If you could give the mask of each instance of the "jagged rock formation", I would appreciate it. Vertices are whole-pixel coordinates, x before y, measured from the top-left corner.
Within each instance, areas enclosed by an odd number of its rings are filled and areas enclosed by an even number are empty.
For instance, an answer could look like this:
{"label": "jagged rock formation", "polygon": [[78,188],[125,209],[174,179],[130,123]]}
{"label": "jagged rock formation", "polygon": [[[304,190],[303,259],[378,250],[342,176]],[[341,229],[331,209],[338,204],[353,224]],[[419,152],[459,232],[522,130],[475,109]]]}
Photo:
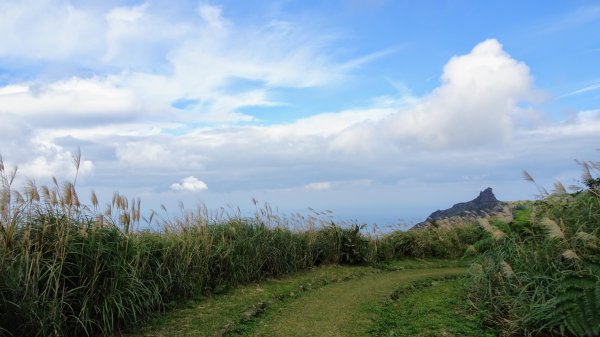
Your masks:
{"label": "jagged rock formation", "polygon": [[441,227],[451,226],[459,224],[467,224],[476,221],[480,218],[493,217],[500,218],[504,220],[511,220],[511,212],[507,203],[498,200],[493,193],[492,188],[488,187],[483,191],[481,191],[478,197],[470,201],[456,204],[449,209],[436,211],[430,214],[428,218],[424,221],[415,225],[411,229],[425,228],[430,226]]}

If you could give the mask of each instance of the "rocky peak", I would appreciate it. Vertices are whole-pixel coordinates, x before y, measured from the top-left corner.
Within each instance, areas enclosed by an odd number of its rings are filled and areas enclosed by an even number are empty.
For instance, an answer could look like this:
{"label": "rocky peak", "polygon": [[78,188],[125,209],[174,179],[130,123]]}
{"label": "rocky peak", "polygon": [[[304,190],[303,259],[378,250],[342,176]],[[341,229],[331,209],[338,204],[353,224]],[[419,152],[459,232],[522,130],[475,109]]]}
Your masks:
{"label": "rocky peak", "polygon": [[456,204],[449,209],[436,211],[430,214],[427,220],[416,225],[412,228],[419,228],[426,227],[440,220],[449,220],[443,222],[452,223],[457,223],[482,217],[495,213],[500,213],[504,211],[505,203],[498,200],[493,193],[492,188],[488,187],[479,193],[479,195],[474,199],[470,201]]}
{"label": "rocky peak", "polygon": [[480,210],[491,209],[495,207],[500,201],[494,195],[491,187],[487,187],[484,191],[481,191],[478,197],[471,201],[473,207]]}

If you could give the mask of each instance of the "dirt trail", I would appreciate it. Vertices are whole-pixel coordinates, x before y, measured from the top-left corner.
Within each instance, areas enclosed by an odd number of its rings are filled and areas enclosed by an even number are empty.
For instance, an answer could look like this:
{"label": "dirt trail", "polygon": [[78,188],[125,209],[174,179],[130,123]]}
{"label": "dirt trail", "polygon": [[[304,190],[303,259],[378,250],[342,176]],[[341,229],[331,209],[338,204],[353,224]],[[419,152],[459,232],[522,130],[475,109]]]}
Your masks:
{"label": "dirt trail", "polygon": [[433,277],[439,277],[462,274],[466,272],[466,268],[435,268],[429,269],[405,270],[372,274],[364,277],[346,282],[330,284],[307,294],[287,305],[278,313],[265,318],[258,325],[252,336],[283,336],[287,337],[296,336],[362,336],[367,335],[367,329],[370,321],[368,313],[363,310],[367,304],[383,300],[387,296],[396,288],[424,278]]}

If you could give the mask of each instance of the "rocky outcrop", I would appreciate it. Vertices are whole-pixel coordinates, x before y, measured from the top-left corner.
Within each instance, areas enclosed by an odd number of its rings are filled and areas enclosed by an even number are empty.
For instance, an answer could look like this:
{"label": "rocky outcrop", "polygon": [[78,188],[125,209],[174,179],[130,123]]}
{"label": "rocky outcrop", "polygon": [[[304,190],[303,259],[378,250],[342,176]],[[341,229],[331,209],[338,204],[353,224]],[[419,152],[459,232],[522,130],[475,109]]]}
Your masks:
{"label": "rocky outcrop", "polygon": [[507,203],[498,200],[493,193],[492,188],[489,187],[480,192],[479,196],[470,201],[456,204],[449,209],[436,211],[430,214],[428,218],[424,221],[415,225],[411,229],[425,228],[430,226],[439,227],[443,227],[469,223],[476,221],[480,218],[495,217],[510,221],[511,213]]}

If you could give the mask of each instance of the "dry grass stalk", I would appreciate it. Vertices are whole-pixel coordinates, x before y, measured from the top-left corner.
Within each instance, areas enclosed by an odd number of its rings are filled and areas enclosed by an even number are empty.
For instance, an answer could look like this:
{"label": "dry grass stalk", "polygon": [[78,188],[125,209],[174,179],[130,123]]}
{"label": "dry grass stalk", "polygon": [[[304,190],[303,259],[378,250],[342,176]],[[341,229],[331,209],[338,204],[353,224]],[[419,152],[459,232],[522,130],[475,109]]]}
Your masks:
{"label": "dry grass stalk", "polygon": [[36,187],[35,181],[31,180],[29,180],[25,188],[25,192],[27,197],[27,201],[30,202],[35,202],[40,200],[40,197],[37,186]]}
{"label": "dry grass stalk", "polygon": [[489,219],[481,218],[483,219],[479,219],[479,223],[483,229],[489,233],[495,240],[499,240],[507,236],[506,235],[503,231],[502,231],[496,227],[491,225],[488,220]]}
{"label": "dry grass stalk", "polygon": [[523,170],[522,173],[523,179],[530,182],[535,183],[535,180],[533,178],[527,171]]}
{"label": "dry grass stalk", "polygon": [[563,257],[567,259],[572,260],[579,259],[579,257],[577,253],[571,249],[566,249],[562,254]]}
{"label": "dry grass stalk", "polygon": [[501,267],[506,277],[512,277],[514,274],[514,272],[511,266],[505,261],[501,261],[500,264]]}
{"label": "dry grass stalk", "polygon": [[586,181],[593,178],[592,173],[592,167],[596,166],[591,164],[585,161],[578,161],[576,160],[577,163],[582,166],[582,177],[583,181]]}
{"label": "dry grass stalk", "polygon": [[543,218],[542,220],[542,224],[546,227],[547,231],[548,237],[554,239],[564,239],[565,237],[564,233],[558,224],[554,221],[548,218]]}
{"label": "dry grass stalk", "polygon": [[580,231],[576,233],[575,237],[583,242],[590,247],[595,248],[597,248],[599,240],[600,239],[593,234],[588,233],[586,232]]}
{"label": "dry grass stalk", "polygon": [[554,190],[553,194],[558,195],[563,195],[567,193],[567,191],[563,184],[562,183],[557,181],[557,182],[554,183]]}
{"label": "dry grass stalk", "polygon": [[583,241],[598,241],[598,238],[593,234],[588,233],[586,232],[580,231],[576,233],[576,237],[579,239]]}
{"label": "dry grass stalk", "polygon": [[97,196],[95,192],[95,191],[92,190],[91,193],[91,197],[90,199],[92,204],[95,209],[97,209],[99,204]]}
{"label": "dry grass stalk", "polygon": [[541,197],[545,197],[549,195],[549,194],[545,188],[537,184],[537,183],[533,178],[528,172],[524,170],[522,173],[523,179],[532,183],[535,185],[539,192]]}

